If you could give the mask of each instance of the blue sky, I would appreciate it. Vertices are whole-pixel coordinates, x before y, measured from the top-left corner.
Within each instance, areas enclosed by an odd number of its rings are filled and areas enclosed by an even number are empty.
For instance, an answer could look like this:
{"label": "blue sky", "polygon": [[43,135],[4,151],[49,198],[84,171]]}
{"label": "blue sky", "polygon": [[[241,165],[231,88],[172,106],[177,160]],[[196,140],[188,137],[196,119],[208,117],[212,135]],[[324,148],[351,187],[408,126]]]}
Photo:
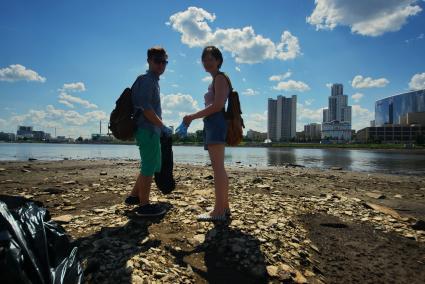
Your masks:
{"label": "blue sky", "polygon": [[[169,55],[169,64],[160,82],[165,123],[177,126],[185,113],[193,112],[203,107],[203,96],[210,82],[200,62],[201,51],[205,45],[215,44],[223,51],[224,59],[222,70],[230,75],[235,89],[239,91],[247,128],[266,132],[267,98],[298,95],[297,129],[302,130],[304,124],[322,121],[322,109],[327,106],[330,83],[342,83],[353,109],[353,128],[357,130],[367,126],[374,117],[374,102],[379,99],[413,89],[425,89],[425,15],[425,1],[405,0],[347,0],[217,1],[124,1],[0,1],[0,131],[15,132],[18,125],[32,125],[36,129],[60,135],[74,137],[87,137],[99,131],[99,119],[103,122],[103,133],[116,99],[124,88],[132,84],[135,78],[146,70],[146,50],[155,44],[165,47]],[[200,120],[192,124],[190,131],[203,128]]]}

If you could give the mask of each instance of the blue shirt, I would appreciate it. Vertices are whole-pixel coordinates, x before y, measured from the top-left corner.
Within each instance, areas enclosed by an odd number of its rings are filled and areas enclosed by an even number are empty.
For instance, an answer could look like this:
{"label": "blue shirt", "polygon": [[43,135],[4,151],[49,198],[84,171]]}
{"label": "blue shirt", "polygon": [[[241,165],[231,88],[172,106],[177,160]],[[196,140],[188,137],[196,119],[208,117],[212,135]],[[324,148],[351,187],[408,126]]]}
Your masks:
{"label": "blue shirt", "polygon": [[162,113],[160,97],[159,76],[152,72],[148,70],[145,75],[141,75],[137,78],[132,87],[132,100],[134,108],[134,112],[137,117],[136,124],[138,129],[147,129],[158,134],[162,133],[161,132],[160,128],[149,121],[143,114],[143,110],[153,110],[158,117],[162,120]]}

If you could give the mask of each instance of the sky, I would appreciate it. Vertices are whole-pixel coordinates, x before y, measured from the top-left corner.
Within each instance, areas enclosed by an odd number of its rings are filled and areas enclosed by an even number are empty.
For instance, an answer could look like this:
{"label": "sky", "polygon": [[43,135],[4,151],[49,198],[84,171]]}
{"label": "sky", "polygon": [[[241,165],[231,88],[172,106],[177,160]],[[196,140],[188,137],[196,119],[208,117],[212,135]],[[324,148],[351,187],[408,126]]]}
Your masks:
{"label": "sky", "polygon": [[[305,124],[322,121],[322,109],[327,108],[331,83],[342,83],[352,109],[352,128],[358,130],[368,126],[374,118],[374,105],[376,100],[412,90],[425,88],[425,0],[303,0],[221,1],[215,0],[193,1],[122,1],[102,0],[46,1],[0,0],[0,131],[16,133],[18,125],[28,125],[49,133],[73,138],[88,137],[93,133],[99,133],[99,121],[102,121],[102,133],[106,133],[109,116],[120,93],[147,69],[146,50],[155,45],[164,46],[169,56],[169,65],[160,80],[163,120],[168,125],[178,126],[184,115],[203,109],[204,95],[211,80],[203,68],[200,59],[203,48],[208,45],[215,45],[223,51],[224,61],[221,69],[230,76],[234,89],[239,92],[246,130],[267,131],[267,98],[297,95],[297,131],[302,131]],[[202,119],[192,122],[190,133],[202,128]]]}

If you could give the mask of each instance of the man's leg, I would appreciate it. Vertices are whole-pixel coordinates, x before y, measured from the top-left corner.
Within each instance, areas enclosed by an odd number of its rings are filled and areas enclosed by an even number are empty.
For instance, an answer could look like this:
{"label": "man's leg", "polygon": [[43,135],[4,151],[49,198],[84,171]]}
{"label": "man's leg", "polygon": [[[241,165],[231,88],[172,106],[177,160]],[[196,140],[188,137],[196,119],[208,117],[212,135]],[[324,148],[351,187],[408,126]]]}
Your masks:
{"label": "man's leg", "polygon": [[140,205],[144,205],[149,204],[149,199],[151,187],[152,182],[153,178],[152,176],[145,176],[141,174],[139,174],[138,179],[139,183],[138,194],[140,202]]}

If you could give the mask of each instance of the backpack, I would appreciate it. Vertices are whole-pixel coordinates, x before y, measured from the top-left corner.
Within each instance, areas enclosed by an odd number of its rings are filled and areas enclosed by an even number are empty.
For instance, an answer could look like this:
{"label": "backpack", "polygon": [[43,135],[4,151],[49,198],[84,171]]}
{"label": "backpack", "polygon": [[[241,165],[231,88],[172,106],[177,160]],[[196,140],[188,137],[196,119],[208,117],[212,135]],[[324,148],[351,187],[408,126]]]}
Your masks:
{"label": "backpack", "polygon": [[131,93],[132,93],[130,88],[126,88],[122,93],[116,102],[116,105],[110,115],[109,126],[108,126],[112,133],[115,138],[125,141],[134,139],[134,132],[136,128],[136,122],[134,118],[132,98]]}
{"label": "backpack", "polygon": [[[230,79],[225,73],[220,72],[216,75],[220,74],[224,75],[227,80],[229,84],[230,92],[228,99],[227,108],[224,112],[227,122],[227,126],[226,143],[230,146],[236,146],[242,141],[243,137],[243,129],[245,126],[241,114],[242,114],[238,92],[233,89]],[[214,87],[214,79],[213,81],[213,89]]]}

